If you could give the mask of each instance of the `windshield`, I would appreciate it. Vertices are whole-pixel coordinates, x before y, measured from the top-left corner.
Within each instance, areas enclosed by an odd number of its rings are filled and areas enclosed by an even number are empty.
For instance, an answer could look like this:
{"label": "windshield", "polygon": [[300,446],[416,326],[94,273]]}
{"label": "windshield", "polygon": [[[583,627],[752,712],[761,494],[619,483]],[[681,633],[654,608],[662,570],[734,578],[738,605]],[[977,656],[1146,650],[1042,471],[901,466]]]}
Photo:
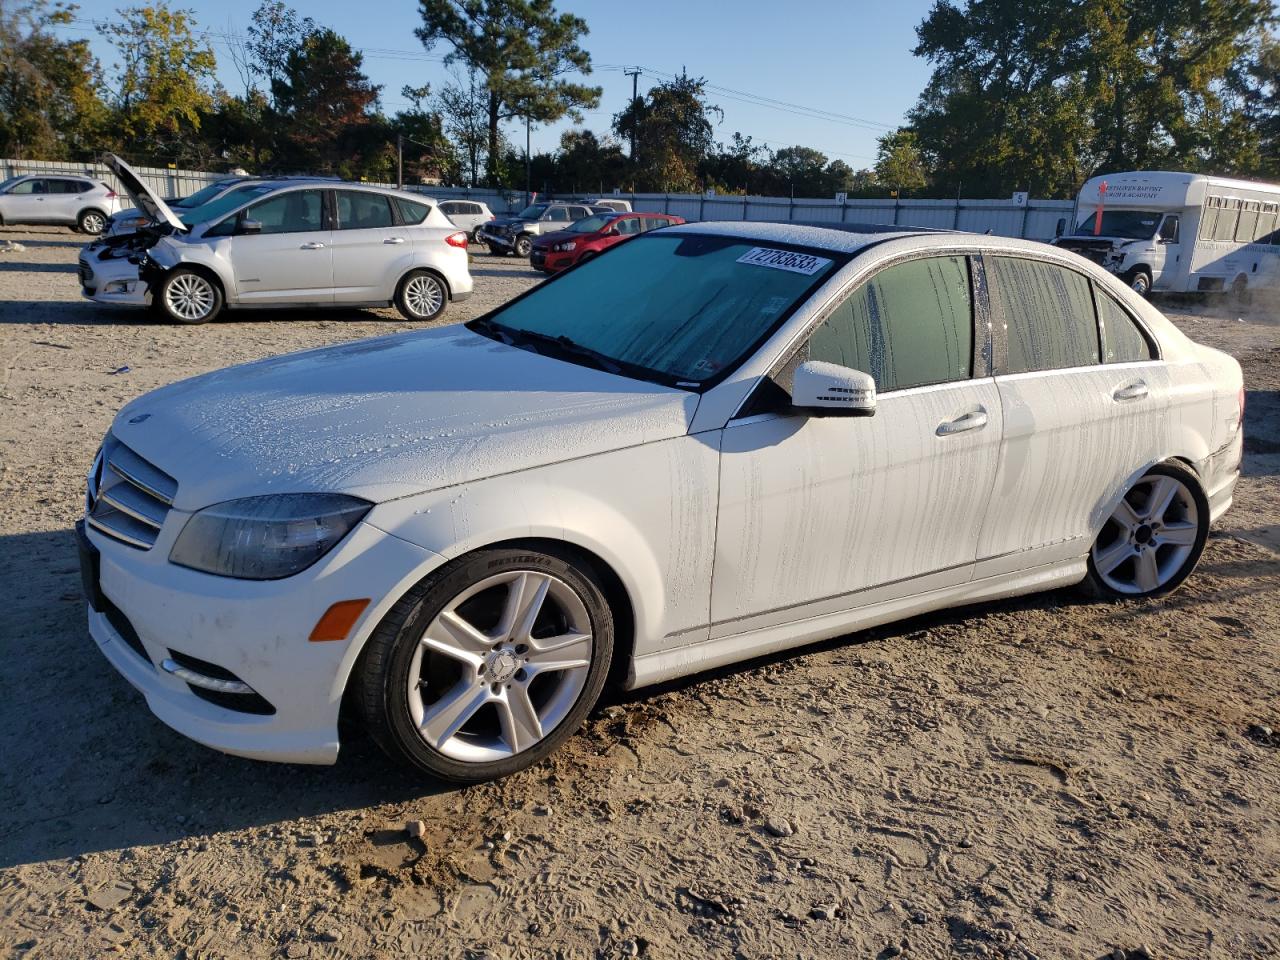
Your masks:
{"label": "windshield", "polygon": [[535,220],[539,219],[548,208],[548,204],[532,204],[517,214],[517,219],[524,219]]}
{"label": "windshield", "polygon": [[211,184],[169,206],[180,206],[186,208],[196,208],[208,202],[224,190],[231,186],[235,181],[224,180]]}
{"label": "windshield", "polygon": [[197,207],[187,210],[180,215],[180,219],[188,226],[192,226],[219,218],[224,214],[233,210],[252,199],[276,189],[278,185],[258,182],[248,182],[231,190],[217,199]]}
{"label": "windshield", "polygon": [[1133,239],[1150,239],[1154,236],[1162,215],[1156,212],[1132,210],[1104,210],[1101,219],[1101,229],[1096,229],[1096,212],[1090,213],[1081,220],[1075,232],[1076,236],[1095,235]]}
{"label": "windshield", "polygon": [[7,179],[0,183],[0,193],[6,192],[10,187],[23,178],[23,176],[21,175]]}
{"label": "windshield", "polygon": [[591,233],[599,230],[615,216],[615,214],[598,215],[585,218],[577,221],[567,228],[565,232],[582,233]]}
{"label": "windshield", "polygon": [[828,251],[787,249],[734,238],[694,234],[650,234],[623,245],[564,274],[470,325],[478,332],[563,359],[680,387],[706,386],[733,371],[835,268],[835,255]]}

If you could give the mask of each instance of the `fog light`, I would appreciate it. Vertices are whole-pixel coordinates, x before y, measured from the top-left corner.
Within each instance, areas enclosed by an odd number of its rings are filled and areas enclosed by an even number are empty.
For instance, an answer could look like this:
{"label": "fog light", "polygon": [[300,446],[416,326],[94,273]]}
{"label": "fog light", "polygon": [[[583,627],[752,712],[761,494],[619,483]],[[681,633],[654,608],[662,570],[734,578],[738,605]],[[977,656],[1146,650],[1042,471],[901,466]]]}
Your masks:
{"label": "fog light", "polygon": [[105,285],[104,293],[115,293],[119,294],[128,293],[132,293],[136,287],[137,281],[113,281]]}

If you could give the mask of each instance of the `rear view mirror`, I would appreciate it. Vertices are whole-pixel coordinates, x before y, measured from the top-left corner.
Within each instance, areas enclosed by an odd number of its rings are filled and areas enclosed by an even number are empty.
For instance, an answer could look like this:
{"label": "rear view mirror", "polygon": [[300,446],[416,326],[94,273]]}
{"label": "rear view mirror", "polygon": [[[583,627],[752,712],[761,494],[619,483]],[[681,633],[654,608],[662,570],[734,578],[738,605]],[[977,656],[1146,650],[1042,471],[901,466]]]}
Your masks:
{"label": "rear view mirror", "polygon": [[257,234],[262,232],[264,224],[260,221],[247,219],[240,222],[237,232],[241,234]]}
{"label": "rear view mirror", "polygon": [[792,394],[792,406],[813,415],[873,416],[876,410],[876,389],[873,377],[866,373],[829,362],[811,360],[800,364],[794,375]]}
{"label": "rear view mirror", "polygon": [[1066,218],[1058,218],[1055,229],[1055,237],[1060,237],[1064,235],[1066,227]]}

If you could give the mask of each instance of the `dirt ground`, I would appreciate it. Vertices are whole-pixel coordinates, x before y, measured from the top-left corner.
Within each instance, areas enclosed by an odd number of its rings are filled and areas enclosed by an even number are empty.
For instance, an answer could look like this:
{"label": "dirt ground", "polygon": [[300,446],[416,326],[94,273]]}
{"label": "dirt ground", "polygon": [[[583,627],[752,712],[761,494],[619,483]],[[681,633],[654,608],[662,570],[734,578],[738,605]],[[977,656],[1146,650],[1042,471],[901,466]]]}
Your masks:
{"label": "dirt ground", "polygon": [[[519,957],[1043,957],[1255,958],[1280,956],[1280,732],[1280,654],[1280,309],[1165,306],[1194,338],[1233,352],[1244,365],[1248,395],[1246,463],[1235,506],[1212,537],[1197,575],[1166,602],[1095,604],[1061,592],[938,614],[601,703],[585,731],[547,763],[497,784],[459,789],[402,774],[356,731],[335,768],[270,765],[219,755],[167,730],[87,639],[71,526],[82,511],[83,474],[116,409],[132,397],[173,380],[240,361],[409,327],[391,311],[235,315],[202,329],[168,327],[80,300],[73,268],[80,238],[64,230],[0,230],[25,249],[0,252],[0,849],[0,958]],[[537,281],[527,264],[476,255],[477,297],[447,314],[449,322],[471,317]],[[404,832],[409,820],[426,825],[422,841]]]}

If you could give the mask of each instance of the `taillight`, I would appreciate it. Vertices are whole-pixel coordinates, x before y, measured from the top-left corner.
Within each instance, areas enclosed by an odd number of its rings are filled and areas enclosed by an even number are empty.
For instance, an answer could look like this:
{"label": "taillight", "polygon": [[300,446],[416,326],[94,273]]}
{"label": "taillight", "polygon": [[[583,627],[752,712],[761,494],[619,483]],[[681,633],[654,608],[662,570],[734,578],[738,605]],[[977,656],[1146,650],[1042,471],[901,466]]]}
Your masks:
{"label": "taillight", "polygon": [[1242,385],[1239,391],[1238,397],[1239,419],[1238,423],[1242,427],[1244,419],[1246,403],[1246,392],[1244,386]]}
{"label": "taillight", "polygon": [[110,189],[106,195],[106,199],[113,199],[117,198],[116,192]]}
{"label": "taillight", "polygon": [[466,249],[468,245],[468,235],[464,232],[455,232],[445,237],[445,242],[449,245],[457,248]]}

